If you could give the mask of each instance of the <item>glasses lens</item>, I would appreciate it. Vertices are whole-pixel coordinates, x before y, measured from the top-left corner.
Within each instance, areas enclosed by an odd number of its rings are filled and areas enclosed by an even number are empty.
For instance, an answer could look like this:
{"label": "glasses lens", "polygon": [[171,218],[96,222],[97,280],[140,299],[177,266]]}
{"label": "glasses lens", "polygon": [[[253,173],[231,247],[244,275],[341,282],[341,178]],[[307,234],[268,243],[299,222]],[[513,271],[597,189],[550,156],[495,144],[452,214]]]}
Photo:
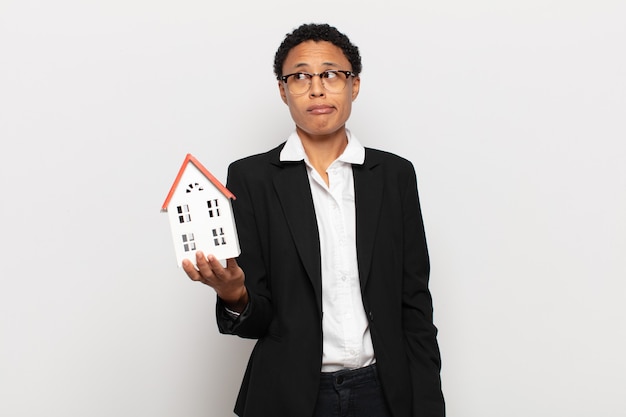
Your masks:
{"label": "glasses lens", "polygon": [[322,79],[322,82],[326,90],[331,93],[338,93],[342,91],[345,87],[347,82],[347,77],[345,73],[334,71],[326,71],[320,75]]}
{"label": "glasses lens", "polygon": [[309,89],[311,84],[311,75],[304,73],[297,73],[292,75],[287,78],[287,86],[290,93],[295,95],[302,94],[306,93]]}

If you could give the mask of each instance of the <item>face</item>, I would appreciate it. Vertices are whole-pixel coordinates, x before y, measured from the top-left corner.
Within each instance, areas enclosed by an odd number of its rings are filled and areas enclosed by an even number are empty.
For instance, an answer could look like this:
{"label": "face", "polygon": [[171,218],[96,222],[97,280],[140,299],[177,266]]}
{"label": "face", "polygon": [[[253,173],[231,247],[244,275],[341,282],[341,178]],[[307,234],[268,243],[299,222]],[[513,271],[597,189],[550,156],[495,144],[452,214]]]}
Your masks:
{"label": "face", "polygon": [[[345,124],[351,113],[352,102],[356,99],[359,91],[360,81],[359,77],[349,77],[345,89],[338,93],[329,93],[322,84],[321,78],[317,76],[312,79],[311,89],[302,95],[294,95],[289,92],[283,82],[279,80],[279,88],[282,100],[288,105],[290,112],[299,132],[312,138],[331,136],[335,134],[344,134]],[[283,65],[283,74],[289,74],[297,72],[320,73],[327,70],[352,70],[350,63],[340,48],[329,42],[306,41],[291,49]]]}

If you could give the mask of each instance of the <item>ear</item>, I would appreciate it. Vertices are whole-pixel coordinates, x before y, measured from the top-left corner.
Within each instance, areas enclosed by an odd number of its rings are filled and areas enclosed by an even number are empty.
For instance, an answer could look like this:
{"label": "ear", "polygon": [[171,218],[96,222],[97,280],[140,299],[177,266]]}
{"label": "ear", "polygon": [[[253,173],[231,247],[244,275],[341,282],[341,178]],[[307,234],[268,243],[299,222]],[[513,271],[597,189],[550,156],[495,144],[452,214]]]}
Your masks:
{"label": "ear", "polygon": [[279,90],[282,101],[286,104],[288,104],[287,97],[284,84],[283,82],[279,80],[278,83]]}
{"label": "ear", "polygon": [[353,78],[352,87],[352,101],[355,101],[359,93],[360,89],[360,78],[361,77],[357,76]]}

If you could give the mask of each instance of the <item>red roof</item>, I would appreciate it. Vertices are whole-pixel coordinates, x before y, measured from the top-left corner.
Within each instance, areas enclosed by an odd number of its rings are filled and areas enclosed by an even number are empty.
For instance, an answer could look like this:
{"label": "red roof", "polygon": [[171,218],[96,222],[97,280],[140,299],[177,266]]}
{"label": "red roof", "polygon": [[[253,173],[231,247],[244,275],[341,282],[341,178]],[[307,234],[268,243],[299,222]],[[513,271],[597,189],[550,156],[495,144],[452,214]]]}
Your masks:
{"label": "red roof", "polygon": [[185,159],[169,192],[162,206],[161,210],[166,211],[170,201],[180,181],[188,163],[190,162],[194,164],[207,179],[228,198],[235,200],[237,198],[215,177],[193,156],[191,154],[187,154]]}

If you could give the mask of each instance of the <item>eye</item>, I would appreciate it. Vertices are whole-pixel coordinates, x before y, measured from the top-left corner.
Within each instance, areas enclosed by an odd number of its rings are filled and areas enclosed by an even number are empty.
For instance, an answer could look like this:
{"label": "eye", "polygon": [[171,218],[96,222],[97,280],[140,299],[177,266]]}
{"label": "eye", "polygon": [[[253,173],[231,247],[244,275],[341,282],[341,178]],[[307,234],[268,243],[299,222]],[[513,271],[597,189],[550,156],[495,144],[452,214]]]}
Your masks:
{"label": "eye", "polygon": [[294,80],[299,81],[304,81],[309,79],[309,74],[301,72],[299,73],[295,73],[293,76]]}
{"label": "eye", "polygon": [[336,79],[338,76],[337,72],[333,70],[329,70],[322,73],[323,78],[330,80]]}

